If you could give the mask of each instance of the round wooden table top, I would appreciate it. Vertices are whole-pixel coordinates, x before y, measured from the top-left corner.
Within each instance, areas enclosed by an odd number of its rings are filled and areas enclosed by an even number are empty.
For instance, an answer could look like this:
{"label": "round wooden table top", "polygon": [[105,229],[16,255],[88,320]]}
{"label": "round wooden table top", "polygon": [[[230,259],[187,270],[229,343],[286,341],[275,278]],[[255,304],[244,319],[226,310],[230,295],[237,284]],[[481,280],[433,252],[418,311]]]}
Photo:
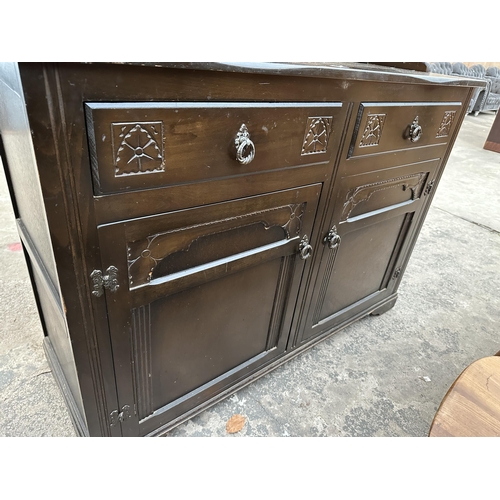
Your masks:
{"label": "round wooden table top", "polygon": [[453,384],[444,398],[435,416],[429,432],[429,437],[496,437],[500,436],[500,356],[491,356],[476,361],[466,368]]}

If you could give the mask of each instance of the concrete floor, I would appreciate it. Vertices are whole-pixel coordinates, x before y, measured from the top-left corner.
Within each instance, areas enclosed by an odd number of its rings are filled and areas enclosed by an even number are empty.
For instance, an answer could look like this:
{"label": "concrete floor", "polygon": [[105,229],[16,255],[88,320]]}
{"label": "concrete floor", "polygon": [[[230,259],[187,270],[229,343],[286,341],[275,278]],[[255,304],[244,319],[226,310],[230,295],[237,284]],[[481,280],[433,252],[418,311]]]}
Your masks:
{"label": "concrete floor", "polygon": [[[500,154],[484,150],[483,146],[495,116],[491,113],[466,118],[402,282],[396,306],[383,316],[365,318],[173,430],[168,436],[227,436],[225,424],[234,413],[245,415],[246,423],[241,431],[231,436],[426,436],[435,413],[448,388],[465,367],[476,359],[496,353],[500,345]],[[68,413],[42,351],[42,333],[17,232],[2,169],[0,181],[0,318],[0,436],[76,436]]]}

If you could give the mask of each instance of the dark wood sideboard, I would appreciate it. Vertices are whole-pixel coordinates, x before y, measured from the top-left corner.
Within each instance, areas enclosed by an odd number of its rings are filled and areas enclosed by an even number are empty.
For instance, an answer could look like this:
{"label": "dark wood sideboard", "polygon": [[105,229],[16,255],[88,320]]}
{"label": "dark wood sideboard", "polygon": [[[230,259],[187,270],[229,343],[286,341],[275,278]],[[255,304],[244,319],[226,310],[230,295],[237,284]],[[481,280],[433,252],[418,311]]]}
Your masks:
{"label": "dark wood sideboard", "polygon": [[361,317],[385,312],[395,305],[398,286],[463,119],[477,81],[359,64],[228,64],[216,63],[138,64],[1,64],[0,83],[1,148],[19,229],[45,333],[45,351],[80,436],[158,436]]}

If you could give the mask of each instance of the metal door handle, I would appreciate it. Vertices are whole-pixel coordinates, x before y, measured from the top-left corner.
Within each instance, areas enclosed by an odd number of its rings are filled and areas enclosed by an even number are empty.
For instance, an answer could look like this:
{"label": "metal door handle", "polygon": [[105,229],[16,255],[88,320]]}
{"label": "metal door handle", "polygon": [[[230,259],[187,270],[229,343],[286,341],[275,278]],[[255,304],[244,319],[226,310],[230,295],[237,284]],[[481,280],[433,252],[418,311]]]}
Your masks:
{"label": "metal door handle", "polygon": [[304,260],[308,259],[312,254],[313,249],[311,245],[309,243],[308,236],[304,235],[299,245],[300,259]]}
{"label": "metal door handle", "polygon": [[341,237],[337,234],[337,230],[335,225],[330,230],[328,234],[324,237],[323,242],[328,245],[331,250],[335,249],[339,246],[341,242]]}
{"label": "metal door handle", "polygon": [[251,139],[247,128],[245,124],[242,124],[237,134],[235,139],[236,153],[236,158],[238,162],[244,165],[248,164],[254,159],[255,155],[255,146]]}
{"label": "metal door handle", "polygon": [[418,117],[417,115],[410,126],[409,137],[409,138],[411,142],[416,142],[421,138],[423,131],[422,127],[419,125],[418,121]]}

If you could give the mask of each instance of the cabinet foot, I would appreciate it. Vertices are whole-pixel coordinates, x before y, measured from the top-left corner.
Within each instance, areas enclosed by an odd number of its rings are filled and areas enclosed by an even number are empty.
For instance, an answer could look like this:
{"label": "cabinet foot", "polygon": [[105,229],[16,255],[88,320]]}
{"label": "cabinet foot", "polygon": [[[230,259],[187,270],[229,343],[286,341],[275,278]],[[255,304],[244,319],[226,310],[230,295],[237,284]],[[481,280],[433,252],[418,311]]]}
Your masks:
{"label": "cabinet foot", "polygon": [[371,312],[370,316],[378,316],[383,314],[393,308],[397,300],[397,296],[394,297],[394,298],[387,302],[383,305]]}

